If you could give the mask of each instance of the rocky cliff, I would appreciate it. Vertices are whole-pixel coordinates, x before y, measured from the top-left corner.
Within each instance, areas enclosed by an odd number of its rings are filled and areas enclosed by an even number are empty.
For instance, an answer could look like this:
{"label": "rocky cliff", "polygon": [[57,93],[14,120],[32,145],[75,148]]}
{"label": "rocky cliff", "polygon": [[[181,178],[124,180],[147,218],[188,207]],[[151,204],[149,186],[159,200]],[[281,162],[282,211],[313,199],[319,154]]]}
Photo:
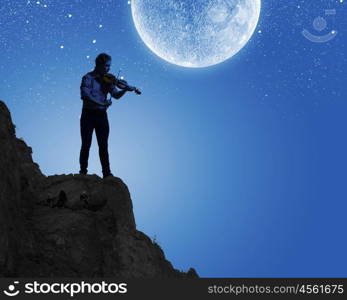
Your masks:
{"label": "rocky cliff", "polygon": [[42,174],[37,164],[32,161],[32,150],[23,140],[16,138],[15,127],[12,122],[10,113],[4,102],[0,102],[0,270],[0,277],[112,277],[135,278],[178,278],[197,277],[195,270],[191,268],[187,273],[176,270],[166,258],[161,247],[136,228],[130,195],[127,187],[120,178],[113,177],[102,179],[95,175],[72,175],[46,176]]}

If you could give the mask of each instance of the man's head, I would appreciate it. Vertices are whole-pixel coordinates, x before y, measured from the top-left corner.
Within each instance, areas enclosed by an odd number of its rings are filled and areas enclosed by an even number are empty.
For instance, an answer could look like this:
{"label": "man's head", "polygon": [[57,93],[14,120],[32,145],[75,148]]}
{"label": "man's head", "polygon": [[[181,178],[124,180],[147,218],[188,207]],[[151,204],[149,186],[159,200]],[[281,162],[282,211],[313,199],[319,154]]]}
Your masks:
{"label": "man's head", "polygon": [[102,53],[98,55],[95,60],[95,69],[99,74],[103,75],[109,72],[112,60],[111,56],[105,53]]}

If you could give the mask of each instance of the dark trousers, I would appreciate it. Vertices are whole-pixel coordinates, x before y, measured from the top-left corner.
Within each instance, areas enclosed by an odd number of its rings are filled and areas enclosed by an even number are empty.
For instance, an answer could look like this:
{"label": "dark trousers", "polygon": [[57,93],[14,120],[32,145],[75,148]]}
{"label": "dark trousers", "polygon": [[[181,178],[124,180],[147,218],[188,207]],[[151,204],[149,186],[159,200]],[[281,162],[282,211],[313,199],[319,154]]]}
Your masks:
{"label": "dark trousers", "polygon": [[82,144],[80,154],[80,173],[87,173],[89,153],[92,141],[92,137],[94,129],[95,129],[97,140],[99,148],[99,155],[102,168],[103,175],[106,175],[110,173],[108,147],[109,125],[106,111],[92,110],[83,109],[80,121],[81,136]]}

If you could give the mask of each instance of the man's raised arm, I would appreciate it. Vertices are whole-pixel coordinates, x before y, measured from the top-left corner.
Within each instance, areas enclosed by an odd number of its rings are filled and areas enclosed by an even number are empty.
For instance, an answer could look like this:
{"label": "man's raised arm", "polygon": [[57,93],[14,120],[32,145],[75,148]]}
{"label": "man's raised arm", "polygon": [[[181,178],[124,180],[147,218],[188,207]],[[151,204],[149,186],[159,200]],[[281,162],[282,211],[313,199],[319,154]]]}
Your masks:
{"label": "man's raised arm", "polygon": [[126,92],[128,90],[124,89],[119,91],[116,87],[117,86],[113,86],[110,92],[113,98],[118,99],[122,97]]}

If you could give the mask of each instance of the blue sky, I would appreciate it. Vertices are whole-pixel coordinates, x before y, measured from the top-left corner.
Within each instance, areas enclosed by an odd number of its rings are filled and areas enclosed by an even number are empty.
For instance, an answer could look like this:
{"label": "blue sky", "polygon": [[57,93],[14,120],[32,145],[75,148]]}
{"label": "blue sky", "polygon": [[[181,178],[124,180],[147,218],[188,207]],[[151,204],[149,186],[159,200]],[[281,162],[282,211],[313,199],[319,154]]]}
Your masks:
{"label": "blue sky", "polygon": [[[80,78],[93,68],[95,55],[103,51],[113,56],[112,72],[116,74],[120,68],[124,77],[143,91],[143,95],[128,94],[111,106],[108,113],[111,129],[109,147],[112,171],[128,185],[132,197],[137,227],[158,242],[176,269],[187,270],[192,265],[202,277],[323,277],[346,276],[347,264],[345,256],[347,245],[345,238],[347,199],[346,185],[347,153],[346,131],[347,95],[345,81],[347,73],[346,44],[346,1],[329,1],[273,0],[263,1],[259,24],[249,43],[236,56],[218,65],[200,69],[189,69],[170,64],[154,55],[142,41],[133,25],[130,6],[127,1],[92,0],[78,1],[0,1],[0,97],[10,108],[17,132],[33,149],[33,157],[46,175],[77,173],[80,144],[79,123],[82,102],[79,96]],[[339,34],[327,43],[312,43],[301,34],[304,28],[319,36],[335,29]],[[90,155],[90,172],[101,175],[95,136]],[[318,16],[326,18],[327,28],[321,32],[315,31],[311,22]],[[325,15],[325,9],[336,9],[336,15]]]}

